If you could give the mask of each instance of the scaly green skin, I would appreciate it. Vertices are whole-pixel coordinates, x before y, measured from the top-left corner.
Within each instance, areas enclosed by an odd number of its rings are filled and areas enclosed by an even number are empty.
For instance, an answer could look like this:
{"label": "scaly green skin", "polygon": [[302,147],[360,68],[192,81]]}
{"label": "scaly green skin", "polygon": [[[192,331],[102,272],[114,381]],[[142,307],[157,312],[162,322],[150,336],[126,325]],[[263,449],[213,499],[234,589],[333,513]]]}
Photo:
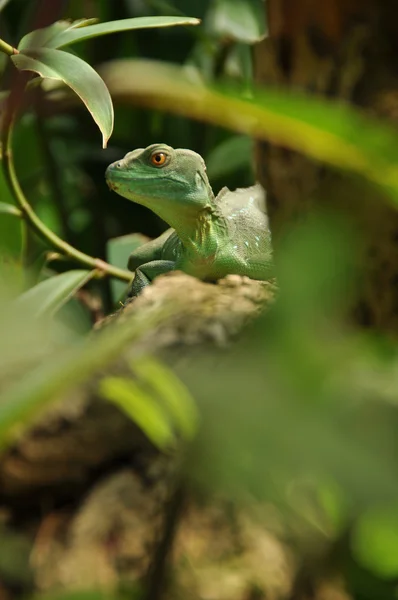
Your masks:
{"label": "scaly green skin", "polygon": [[[262,189],[258,186],[233,192],[225,188],[215,198],[207,177],[205,164],[201,156],[190,150],[172,148],[164,144],[154,144],[145,149],[138,149],[129,153],[121,160],[110,165],[105,173],[109,187],[120,195],[149,208],[170,225],[170,229],[154,240],[135,250],[130,257],[128,267],[136,272],[130,295],[136,295],[159,274],[178,269],[203,280],[214,281],[229,274],[245,275],[261,281],[270,277],[272,266],[271,238],[265,213],[262,204]],[[165,162],[160,165],[155,164],[157,159]]]}

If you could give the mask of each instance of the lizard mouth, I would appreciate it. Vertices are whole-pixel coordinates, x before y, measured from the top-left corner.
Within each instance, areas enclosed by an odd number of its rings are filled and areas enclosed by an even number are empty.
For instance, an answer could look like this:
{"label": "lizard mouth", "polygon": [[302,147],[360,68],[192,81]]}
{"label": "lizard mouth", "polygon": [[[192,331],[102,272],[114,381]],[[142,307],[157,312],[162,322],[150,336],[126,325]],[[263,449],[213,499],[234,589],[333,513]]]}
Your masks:
{"label": "lizard mouth", "polygon": [[118,189],[118,185],[117,183],[113,181],[108,178],[106,178],[106,182],[108,187],[111,191],[117,191]]}
{"label": "lizard mouth", "polygon": [[116,163],[111,163],[106,170],[105,175],[105,179],[108,186],[110,190],[117,191],[120,183],[124,179],[129,179],[128,175],[123,176],[123,172],[119,171],[114,168]]}

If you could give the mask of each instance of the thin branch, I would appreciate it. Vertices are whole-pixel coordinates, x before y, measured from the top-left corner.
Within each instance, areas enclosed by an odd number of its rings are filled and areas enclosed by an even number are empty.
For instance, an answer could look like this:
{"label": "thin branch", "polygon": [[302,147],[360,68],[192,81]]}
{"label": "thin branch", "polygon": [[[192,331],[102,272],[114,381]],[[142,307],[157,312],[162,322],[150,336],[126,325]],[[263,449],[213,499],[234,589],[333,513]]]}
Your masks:
{"label": "thin branch", "polygon": [[7,214],[15,216],[21,218],[23,218],[23,213],[18,208],[13,205],[0,202],[0,214]]}
{"label": "thin branch", "polygon": [[60,238],[43,223],[36,214],[26,198],[17,178],[12,153],[12,136],[15,118],[15,109],[8,102],[8,116],[6,113],[3,124],[2,141],[3,154],[2,158],[4,173],[7,181],[15,199],[26,221],[36,233],[56,249],[70,258],[90,268],[98,270],[101,275],[111,276],[124,281],[131,281],[132,277],[132,273],[126,270],[120,269],[100,259],[92,257],[78,250]]}
{"label": "thin branch", "polygon": [[2,52],[10,56],[14,55],[19,53],[18,49],[15,48],[0,38],[0,52]]}
{"label": "thin branch", "polygon": [[158,600],[164,595],[165,583],[165,579],[167,568],[167,560],[171,552],[180,520],[182,511],[184,507],[186,499],[186,485],[180,480],[176,482],[176,486],[169,501],[166,511],[163,529],[161,539],[154,554],[154,558],[147,575],[147,586],[146,595],[144,596],[145,600]]}

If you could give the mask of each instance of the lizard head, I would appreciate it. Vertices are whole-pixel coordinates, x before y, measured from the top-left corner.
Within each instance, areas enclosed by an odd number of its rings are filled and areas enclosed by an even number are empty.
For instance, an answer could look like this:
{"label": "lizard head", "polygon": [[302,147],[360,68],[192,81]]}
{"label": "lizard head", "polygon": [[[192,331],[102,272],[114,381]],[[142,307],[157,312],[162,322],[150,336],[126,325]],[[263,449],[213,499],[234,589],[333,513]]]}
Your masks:
{"label": "lizard head", "polygon": [[201,211],[211,205],[214,197],[207,177],[205,163],[200,155],[190,150],[182,149],[175,149],[165,144],[154,144],[144,149],[137,149],[127,154],[122,160],[113,163],[106,169],[106,179],[109,187],[120,195],[149,208],[171,225],[177,214],[182,218],[194,218]]}

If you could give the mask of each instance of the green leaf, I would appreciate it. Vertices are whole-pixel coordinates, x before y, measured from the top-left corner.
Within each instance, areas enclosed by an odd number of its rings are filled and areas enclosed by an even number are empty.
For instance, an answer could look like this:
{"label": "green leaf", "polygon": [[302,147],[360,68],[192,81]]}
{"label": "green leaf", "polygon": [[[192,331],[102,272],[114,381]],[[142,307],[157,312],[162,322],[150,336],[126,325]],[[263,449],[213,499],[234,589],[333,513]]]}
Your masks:
{"label": "green leaf", "polygon": [[175,440],[174,433],[165,413],[163,409],[152,396],[151,394],[146,392],[140,385],[131,379],[116,377],[107,377],[100,382],[100,392],[103,397],[114,403],[119,407],[134,420],[152,442],[161,449],[164,449],[171,446]]}
{"label": "green leaf", "polygon": [[0,11],[2,11],[9,2],[11,0],[0,0]]}
{"label": "green leaf", "polygon": [[[110,264],[125,269],[127,266],[130,253],[147,242],[149,238],[139,233],[135,233],[111,239],[107,242],[107,259]],[[113,279],[111,280],[111,287],[113,300],[116,301],[121,298],[122,294],[126,291],[126,283]]]}
{"label": "green leaf", "polygon": [[[19,50],[24,50],[28,48],[39,48],[43,46],[50,48],[58,48],[91,38],[109,34],[137,29],[167,27],[179,25],[196,25],[200,23],[199,19],[183,17],[172,17],[162,16],[160,17],[142,17],[118,20],[95,24],[85,24],[80,22],[67,27],[61,26],[56,23],[48,28],[37,30],[26,35],[21,41],[18,47]],[[49,33],[46,31],[52,28],[54,29]]]}
{"label": "green leaf", "polygon": [[251,44],[257,42],[265,37],[266,30],[265,23],[265,12],[264,3],[260,0],[215,0],[211,6],[206,18],[205,24],[206,28],[209,33],[228,41],[230,40],[243,42]]}
{"label": "green leaf", "polygon": [[197,73],[169,64],[152,61],[134,59],[108,62],[101,72],[115,100],[121,100],[125,103],[139,103],[218,125],[301,152],[314,159],[342,169],[359,173],[380,186],[398,202],[398,136],[393,129],[370,117],[366,117],[352,107],[325,99],[321,100],[310,95],[287,93],[273,89],[255,89],[250,97],[240,95],[233,88],[205,85]]}
{"label": "green leaf", "polygon": [[22,38],[18,45],[18,51],[24,51],[34,49],[40,49],[44,47],[52,47],[52,41],[57,38],[57,36],[71,26],[70,21],[62,20],[54,23],[47,27],[30,32]]}
{"label": "green leaf", "polygon": [[27,70],[35,72],[43,77],[62,81],[72,89],[83,101],[101,131],[103,139],[103,147],[105,147],[113,129],[113,121],[114,117],[112,101],[108,89],[103,81],[93,68],[80,58],[66,52],[54,49],[45,48],[36,50],[27,50],[11,57],[18,70]]}
{"label": "green leaf", "polygon": [[[176,313],[176,309],[171,306],[163,306],[160,314],[146,314],[144,320],[141,315],[131,315],[122,323],[106,328],[95,336],[65,349],[61,349],[40,363],[36,368],[29,372],[24,372],[24,377],[13,381],[12,387],[0,391],[0,446],[4,446],[13,439],[15,426],[20,434],[21,425],[27,425],[30,419],[51,402],[73,386],[85,380],[109,362],[119,357],[124,348],[137,341],[155,327],[166,321],[172,315]],[[29,318],[27,324],[35,321]],[[28,313],[21,313],[26,317]]]}
{"label": "green leaf", "polygon": [[33,316],[38,317],[47,314],[53,315],[58,310],[73,296],[75,292],[79,289],[93,277],[94,271],[82,270],[73,270],[62,274],[54,276],[38,284],[21,295],[17,300],[20,310],[29,310]]}
{"label": "green leaf", "polygon": [[64,32],[72,29],[84,27],[96,23],[98,19],[93,18],[91,19],[80,19],[72,22],[65,20],[58,21],[47,27],[32,31],[25,35],[21,40],[17,48],[21,51],[29,49],[39,49],[45,47],[49,47],[56,48],[57,46],[55,42],[60,34]]}
{"label": "green leaf", "polygon": [[347,500],[341,487],[336,484],[336,482],[330,480],[327,482],[319,482],[316,490],[319,504],[323,509],[326,515],[333,533],[338,533],[342,532],[348,520],[349,510],[347,504]]}
{"label": "green leaf", "polygon": [[135,361],[130,365],[133,371],[147,387],[152,389],[163,405],[175,427],[182,434],[185,439],[193,439],[197,429],[198,415],[194,401],[187,388],[173,372],[158,360],[150,357],[146,357]]}
{"label": "green leaf", "polygon": [[361,564],[374,573],[383,578],[390,578],[398,576],[398,506],[394,506],[378,510],[374,509],[369,511],[361,515],[355,526],[352,537],[352,548],[355,556]]}
{"label": "green leaf", "polygon": [[68,29],[71,29],[85,27],[98,23],[99,19],[95,17],[93,18],[84,18],[78,19],[72,22],[72,23]]}
{"label": "green leaf", "polygon": [[132,362],[130,366],[135,378],[131,379],[116,377],[107,377],[100,382],[100,392],[102,396],[116,404],[133,419],[146,434],[153,443],[163,450],[176,441],[176,434],[182,435],[183,439],[190,440],[194,437],[197,429],[198,416],[195,404],[188,390],[174,373],[159,361],[150,357],[143,357]]}

